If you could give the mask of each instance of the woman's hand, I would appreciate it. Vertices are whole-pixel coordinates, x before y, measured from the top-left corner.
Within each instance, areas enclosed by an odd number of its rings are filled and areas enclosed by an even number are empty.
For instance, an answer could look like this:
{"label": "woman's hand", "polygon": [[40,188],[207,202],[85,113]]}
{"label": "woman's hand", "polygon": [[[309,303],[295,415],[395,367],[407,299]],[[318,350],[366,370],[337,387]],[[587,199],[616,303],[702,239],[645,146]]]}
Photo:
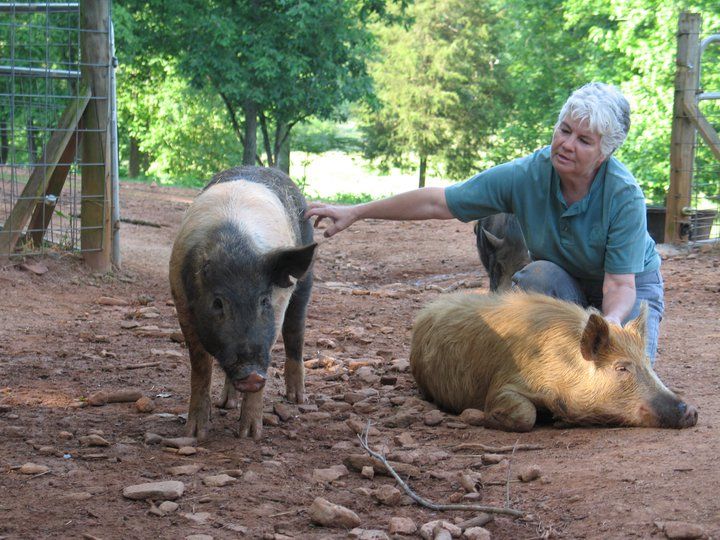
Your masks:
{"label": "woman's hand", "polygon": [[305,219],[316,217],[313,227],[317,228],[323,219],[328,218],[331,222],[324,231],[324,237],[330,237],[348,227],[357,220],[356,212],[354,206],[335,206],[317,202],[315,203],[310,203],[305,213]]}

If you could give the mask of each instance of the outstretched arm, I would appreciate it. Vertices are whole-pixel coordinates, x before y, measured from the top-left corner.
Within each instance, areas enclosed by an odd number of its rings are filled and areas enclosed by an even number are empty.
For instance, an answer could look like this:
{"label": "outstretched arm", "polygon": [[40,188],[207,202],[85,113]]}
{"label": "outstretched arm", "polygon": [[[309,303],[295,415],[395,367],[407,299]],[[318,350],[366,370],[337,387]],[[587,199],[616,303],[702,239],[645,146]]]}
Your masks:
{"label": "outstretched arm", "polygon": [[411,220],[440,219],[449,219],[454,217],[448,208],[445,199],[444,188],[430,187],[413,190],[388,198],[352,206],[336,206],[319,203],[310,203],[305,214],[306,218],[316,217],[315,228],[325,217],[332,221],[323,234],[328,238],[348,227],[356,221],[364,219]]}
{"label": "outstretched arm", "polygon": [[631,311],[634,305],[636,297],[635,284],[635,274],[610,274],[606,273],[604,277],[602,311],[608,321],[617,324],[621,325],[623,321]]}

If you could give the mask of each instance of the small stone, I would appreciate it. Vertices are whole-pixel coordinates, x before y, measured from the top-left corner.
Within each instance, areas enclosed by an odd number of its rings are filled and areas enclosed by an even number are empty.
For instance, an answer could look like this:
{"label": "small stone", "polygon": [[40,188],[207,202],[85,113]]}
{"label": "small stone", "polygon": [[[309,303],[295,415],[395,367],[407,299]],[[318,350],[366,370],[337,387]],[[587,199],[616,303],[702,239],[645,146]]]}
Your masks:
{"label": "small stone", "polygon": [[256,473],[253,471],[246,471],[242,476],[242,481],[246,483],[254,483],[260,480],[260,476]]}
{"label": "small stone", "polygon": [[274,411],[277,416],[284,422],[298,416],[298,411],[296,407],[282,402],[278,402],[274,404]]}
{"label": "small stone", "polygon": [[324,469],[314,469],[313,474],[313,481],[319,483],[331,482],[348,475],[349,471],[345,465],[337,465]]}
{"label": "small stone", "polygon": [[161,441],[162,445],[174,448],[180,448],[189,446],[193,447],[197,445],[197,439],[193,437],[181,437],[179,438],[163,438]]}
{"label": "small stone", "polygon": [[412,436],[410,432],[406,431],[394,437],[394,442],[399,446],[405,448],[412,448],[417,446],[417,443]]}
{"label": "small stone", "polygon": [[331,419],[333,417],[329,412],[318,411],[314,412],[310,412],[303,415],[303,420],[312,421],[310,422],[326,421]]}
{"label": "small stone", "polygon": [[185,488],[184,484],[179,481],[165,481],[163,482],[155,482],[129,486],[123,489],[123,496],[129,499],[135,500],[152,499],[158,500],[159,499],[174,500],[182,496]]}
{"label": "small stone", "polygon": [[463,533],[463,538],[469,540],[491,540],[491,536],[490,532],[486,529],[482,527],[472,527],[467,529]]}
{"label": "small stone", "polygon": [[397,376],[383,375],[380,379],[380,384],[384,386],[395,386],[397,382]]}
{"label": "small stone", "polygon": [[190,535],[185,537],[185,540],[214,540],[214,537],[210,535],[202,534],[192,534]]}
{"label": "small stone", "polygon": [[440,529],[446,531],[453,538],[458,538],[462,535],[462,530],[454,524],[444,520],[434,520],[423,525],[420,529],[420,536],[426,540],[434,540],[438,538],[437,533]]}
{"label": "small stone", "polygon": [[374,477],[374,468],[371,466],[363,466],[361,471],[361,475],[365,478],[369,479],[373,479]]}
{"label": "small stone", "polygon": [[348,392],[344,394],[343,400],[348,403],[353,404],[357,403],[366,399],[368,396],[363,393],[359,392]]}
{"label": "small stone", "polygon": [[484,426],[485,420],[485,415],[484,411],[471,408],[469,408],[462,411],[462,412],[459,416],[459,420],[469,425],[474,426]]}
{"label": "small stone", "polygon": [[237,479],[233,477],[226,474],[221,474],[219,475],[207,476],[203,478],[203,484],[209,487],[223,487],[228,485],[237,481]]}
{"label": "small stone", "polygon": [[703,538],[705,534],[703,527],[692,523],[677,521],[669,521],[664,523],[663,531],[668,539],[676,539],[691,540]]}
{"label": "small stone", "polygon": [[54,447],[50,446],[42,446],[37,449],[37,450],[40,455],[51,455],[55,454],[56,450]]}
{"label": "small stone", "polygon": [[436,426],[443,422],[444,416],[442,412],[438,410],[431,410],[424,415],[423,420],[424,424],[428,426]]}
{"label": "small stone", "polygon": [[397,506],[402,499],[402,492],[393,486],[389,485],[383,485],[373,491],[372,494],[373,498],[378,501],[378,502],[387,506]]}
{"label": "small stone", "polygon": [[342,506],[332,503],[321,497],[316,497],[308,511],[311,521],[316,524],[328,527],[350,529],[357,527],[361,521],[357,514],[351,510]]}
{"label": "small stone", "polygon": [[372,385],[380,381],[380,377],[376,374],[373,368],[369,366],[364,366],[356,370],[354,374],[357,378],[366,384]]}
{"label": "small stone", "polygon": [[385,532],[381,530],[373,530],[367,529],[355,528],[348,533],[348,537],[352,539],[359,540],[389,540],[389,536]]}
{"label": "small stone", "polygon": [[417,417],[413,412],[407,411],[402,411],[397,414],[393,416],[386,418],[382,423],[384,426],[392,428],[406,428],[418,421]]}
{"label": "small stone", "polygon": [[534,465],[530,465],[522,469],[518,475],[518,478],[523,482],[529,482],[537,479],[541,477],[542,471],[538,466]]}
{"label": "small stone", "polygon": [[135,402],[135,406],[138,412],[143,413],[149,413],[155,411],[155,404],[153,400],[147,396],[143,396]]}
{"label": "small stone", "polygon": [[392,535],[411,535],[415,534],[417,530],[417,526],[413,520],[406,517],[392,517],[389,522],[388,531]]}
{"label": "small stone", "polygon": [[80,437],[79,440],[80,444],[84,446],[103,447],[107,447],[111,445],[111,443],[99,435],[95,434]]}
{"label": "small stone", "polygon": [[391,370],[398,372],[409,372],[410,368],[409,360],[405,359],[396,359],[391,362]]}
{"label": "small stone", "polygon": [[173,476],[190,475],[196,474],[198,472],[204,467],[199,464],[187,464],[189,465],[184,465],[172,467],[168,469],[168,473]]}
{"label": "small stone", "polygon": [[175,512],[179,507],[180,506],[176,503],[171,501],[163,501],[158,507],[158,508],[163,514],[167,514]]}
{"label": "small stone", "polygon": [[190,446],[182,446],[184,447],[180,447],[177,451],[177,454],[183,456],[188,456],[195,455],[198,451],[196,447]]}
{"label": "small stone", "polygon": [[29,462],[22,465],[19,470],[20,473],[28,475],[42,474],[47,472],[50,470],[47,466]]}
{"label": "small stone", "polygon": [[[346,425],[351,429],[353,433],[358,434],[363,434],[367,428],[368,430],[368,422],[355,418],[346,420]],[[380,435],[379,429],[370,426],[368,432],[368,436],[376,436]]]}
{"label": "small stone", "polygon": [[146,432],[144,435],[144,443],[147,445],[153,445],[161,443],[161,442],[163,438],[161,435],[150,432]]}
{"label": "small stone", "polygon": [[63,440],[68,440],[73,438],[73,434],[71,432],[65,431],[60,431],[57,436],[58,439]]}
{"label": "small stone", "polygon": [[264,426],[276,427],[280,425],[280,420],[277,415],[270,413],[264,413],[262,417],[262,421]]}
{"label": "small stone", "polygon": [[507,459],[507,456],[500,454],[493,454],[487,453],[482,455],[481,460],[483,464],[487,465],[498,464]]}

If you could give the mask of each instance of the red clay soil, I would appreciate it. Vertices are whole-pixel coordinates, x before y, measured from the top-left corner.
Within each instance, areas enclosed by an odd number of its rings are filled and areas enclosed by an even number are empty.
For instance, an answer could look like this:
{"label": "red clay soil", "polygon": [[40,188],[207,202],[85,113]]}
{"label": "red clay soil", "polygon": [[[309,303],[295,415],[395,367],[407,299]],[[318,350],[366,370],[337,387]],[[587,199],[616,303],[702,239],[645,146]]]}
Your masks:
{"label": "red clay soil", "polygon": [[[422,401],[407,367],[412,319],[420,307],[449,289],[487,290],[488,280],[477,259],[471,225],[454,222],[397,223],[376,221],[360,223],[334,238],[321,241],[306,334],[308,404],[298,408],[283,402],[282,346],[275,347],[272,375],[265,393],[266,423],[260,442],[235,437],[239,411],[214,411],[211,436],[189,456],[152,441],[149,432],[168,438],[184,436],[183,418],[189,397],[189,369],[186,350],[177,340],[178,327],[166,277],[171,244],[183,213],[197,191],[133,184],[122,185],[123,216],[160,226],[122,224],[122,270],[108,275],[95,275],[69,254],[25,261],[48,268],[0,267],[0,539],[32,538],[175,539],[204,534],[214,538],[348,538],[349,530],[312,524],[308,508],[317,496],[356,512],[362,529],[389,532],[391,517],[408,517],[418,526],[440,518],[455,524],[476,516],[477,511],[431,510],[408,499],[380,502],[381,487],[397,485],[391,477],[379,474],[369,479],[353,469],[334,480],[319,481],[313,471],[343,465],[349,455],[363,454],[354,430],[371,421],[370,445],[395,460],[417,468],[406,480],[415,493],[436,504],[464,503],[514,508],[526,513],[521,520],[500,514],[484,526],[497,539],[540,538],[663,538],[679,534],[720,538],[720,375],[718,348],[720,336],[720,250],[710,247],[681,250],[663,259],[667,289],[667,309],[661,332],[657,371],[668,386],[680,392],[700,409],[698,426],[683,430],[538,427],[526,434],[504,433],[466,424],[455,416],[442,414],[429,426],[433,406]],[[164,513],[148,502],[124,498],[125,486],[166,480],[181,480],[186,488],[175,511]],[[90,407],[86,399],[96,391],[135,388],[154,402],[154,412],[139,413],[133,402]],[[491,465],[480,446],[540,445],[538,450],[520,450]],[[225,487],[208,487],[202,479],[224,472],[237,479]],[[171,476],[168,468],[191,463],[203,467],[194,474]],[[539,467],[540,479],[519,482],[518,474],[531,466]],[[223,379],[216,369],[212,392],[218,397]],[[42,466],[29,475],[19,469],[27,462]],[[92,446],[91,435],[103,437],[107,446]],[[476,493],[466,496],[474,488],[462,476],[478,481]],[[108,296],[126,305],[106,305]],[[383,538],[378,531],[364,537]]]}

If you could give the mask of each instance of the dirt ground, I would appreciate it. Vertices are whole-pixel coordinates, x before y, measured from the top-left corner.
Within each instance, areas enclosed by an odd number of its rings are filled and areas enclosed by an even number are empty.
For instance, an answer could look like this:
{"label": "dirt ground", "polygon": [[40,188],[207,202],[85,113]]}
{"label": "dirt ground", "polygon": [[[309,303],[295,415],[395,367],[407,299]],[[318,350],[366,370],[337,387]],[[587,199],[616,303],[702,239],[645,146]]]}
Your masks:
{"label": "dirt ground", "polygon": [[[349,455],[362,454],[354,429],[372,422],[371,444],[393,460],[416,467],[406,480],[415,493],[437,504],[461,503],[511,507],[527,513],[522,520],[499,514],[484,527],[496,538],[609,538],[720,537],[720,415],[718,349],[720,334],[720,249],[686,249],[666,256],[663,268],[667,286],[667,309],[661,332],[657,372],[669,387],[681,392],[700,409],[698,426],[684,430],[539,427],[527,434],[511,434],[468,425],[445,413],[439,425],[425,425],[430,405],[421,401],[407,366],[412,318],[420,307],[449,288],[487,289],[488,281],[475,253],[472,226],[455,222],[361,222],[337,237],[321,241],[306,335],[308,404],[294,408],[283,402],[282,346],[275,346],[273,374],[265,393],[266,426],[259,442],[235,438],[239,411],[214,411],[211,437],[188,456],[153,440],[149,433],[168,438],[184,436],[183,418],[189,397],[189,367],[184,347],[176,341],[178,328],[166,275],[171,244],[182,215],[196,191],[126,183],[122,188],[123,217],[161,225],[122,224],[122,270],[110,275],[95,275],[69,254],[25,261],[48,269],[7,265],[0,269],[0,539],[71,538],[109,539],[182,538],[200,534],[215,538],[348,538],[349,530],[312,525],[308,509],[317,496],[356,512],[361,529],[390,532],[390,518],[407,517],[418,526],[440,518],[456,524],[477,515],[478,511],[430,510],[408,499],[382,501],[383,486],[395,486],[393,478],[378,474],[369,479],[354,469],[334,480],[319,481],[313,471],[342,465]],[[149,502],[123,498],[125,486],[166,480],[181,480],[186,488],[175,511],[164,515]],[[100,390],[134,388],[154,401],[154,412],[139,413],[132,402],[87,407],[87,397]],[[478,445],[511,446],[535,444],[542,449],[517,451],[492,465]],[[202,479],[225,472],[236,479],[225,487],[208,487]],[[203,467],[195,473],[172,476],[168,468],[191,463]],[[532,482],[519,482],[517,475],[533,464],[542,475]],[[476,482],[478,492],[467,497],[463,486],[462,475]],[[25,475],[19,467],[28,462],[47,467]],[[217,397],[223,380],[216,370],[212,390]],[[92,434],[103,438],[107,446],[92,446]],[[106,296],[127,304],[107,305]],[[366,532],[364,538],[383,538],[382,534]]]}

